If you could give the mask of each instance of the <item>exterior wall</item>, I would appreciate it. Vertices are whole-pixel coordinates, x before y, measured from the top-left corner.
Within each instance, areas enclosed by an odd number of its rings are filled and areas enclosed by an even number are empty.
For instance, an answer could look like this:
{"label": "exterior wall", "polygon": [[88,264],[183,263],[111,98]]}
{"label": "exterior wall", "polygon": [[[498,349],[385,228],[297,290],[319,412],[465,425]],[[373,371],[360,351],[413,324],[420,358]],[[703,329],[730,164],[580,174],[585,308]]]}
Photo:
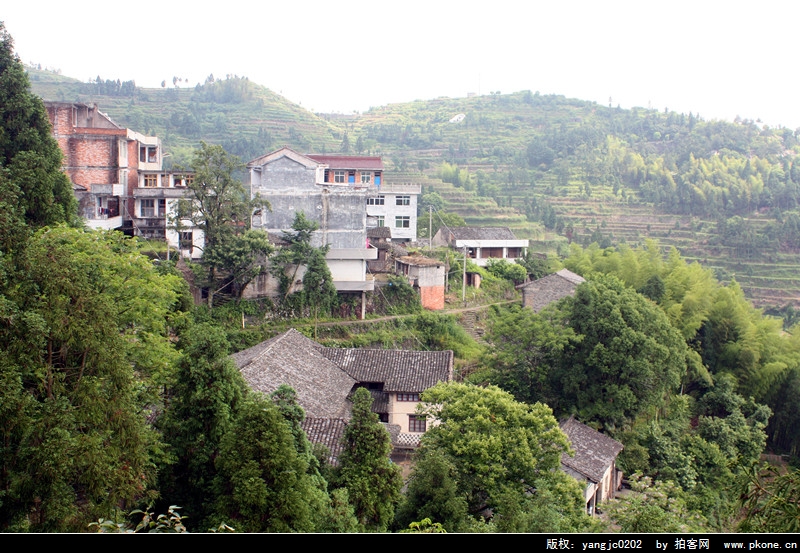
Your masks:
{"label": "exterior wall", "polygon": [[123,223],[125,189],[120,180],[124,173],[120,170],[126,141],[126,131],[116,125],[91,105],[69,103],[46,102],[45,107],[52,126],[52,132],[63,154],[62,169],[73,184],[80,214],[91,228],[111,229],[121,227]]}
{"label": "exterior wall", "polygon": [[[420,185],[409,185],[385,184],[370,191],[370,198],[383,197],[383,205],[367,202],[367,214],[371,217],[383,217],[384,222],[382,226],[391,227],[392,241],[417,241],[417,212],[418,196],[421,190]],[[398,217],[407,218],[408,224],[407,228],[402,222],[398,227]],[[407,204],[402,198],[407,198]]]}
{"label": "exterior wall", "polygon": [[419,402],[407,402],[397,401],[397,393],[391,393],[389,401],[389,424],[395,424],[401,427],[401,433],[409,433],[409,415],[414,415],[419,404]]}
{"label": "exterior wall", "polygon": [[396,259],[396,272],[407,277],[411,285],[419,291],[422,307],[431,310],[439,310],[444,308],[445,284],[446,272],[445,265],[426,258],[416,260],[414,255]]}
{"label": "exterior wall", "polygon": [[260,196],[270,202],[272,210],[262,210],[261,215],[253,218],[253,228],[260,228],[269,232],[278,232],[291,229],[296,213],[303,212],[306,217],[319,225],[319,230],[314,232],[311,244],[317,248],[328,243],[333,248],[366,248],[367,241],[366,232],[365,191],[346,187],[316,185],[318,171],[314,168],[309,168],[285,157],[261,167],[260,175],[256,178],[251,177],[251,194]]}
{"label": "exterior wall", "polygon": [[[63,169],[74,185],[86,191],[76,191],[82,215],[90,226],[104,228],[117,228],[136,219],[137,207],[134,197],[134,192],[138,186],[140,168],[161,171],[162,155],[160,140],[156,137],[149,137],[119,126],[98,110],[96,106],[78,103],[46,102],[45,106],[53,128],[53,133],[64,155]],[[142,145],[153,149],[155,156],[143,163],[139,162],[139,150]]]}
{"label": "exterior wall", "polygon": [[421,304],[423,308],[431,310],[439,310],[444,309],[445,288],[443,284],[442,286],[428,286],[419,288],[420,294]]}
{"label": "exterior wall", "polygon": [[[366,263],[364,260],[338,259],[327,258],[326,260],[334,281],[364,281],[366,277]],[[330,250],[332,251],[328,254],[332,256],[336,254],[336,250]]]}
{"label": "exterior wall", "polygon": [[513,260],[517,258],[509,256],[509,250],[518,256],[522,256],[528,244],[528,240],[510,240],[506,241],[496,240],[457,240],[455,246],[456,250],[463,250],[466,245],[468,257],[477,265],[482,267],[487,265],[489,259],[506,259]]}
{"label": "exterior wall", "polygon": [[532,309],[537,312],[553,301],[557,301],[564,297],[574,295],[577,287],[576,283],[549,275],[546,282],[539,285],[536,281],[521,287],[522,293],[522,305]]}

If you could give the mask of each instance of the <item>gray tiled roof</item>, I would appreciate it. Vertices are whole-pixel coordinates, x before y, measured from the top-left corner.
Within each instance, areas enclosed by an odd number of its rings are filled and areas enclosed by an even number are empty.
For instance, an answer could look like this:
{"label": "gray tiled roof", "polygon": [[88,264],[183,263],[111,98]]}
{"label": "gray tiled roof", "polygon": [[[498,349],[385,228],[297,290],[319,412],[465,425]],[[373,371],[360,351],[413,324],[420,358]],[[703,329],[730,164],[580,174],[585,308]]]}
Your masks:
{"label": "gray tiled roof", "polygon": [[598,483],[602,480],[604,474],[614,461],[623,448],[623,444],[587,426],[576,421],[573,416],[560,423],[561,430],[565,433],[571,442],[571,446],[575,453],[574,458],[562,453],[561,462],[567,469],[577,472],[593,482]]}
{"label": "gray tiled roof", "polygon": [[299,403],[310,417],[349,418],[350,403],[346,398],[356,381],[320,353],[318,344],[293,329],[262,343],[232,355],[241,373],[252,389],[266,393],[271,393],[284,383],[290,385],[297,393]]}
{"label": "gray tiled roof", "polygon": [[385,392],[422,392],[441,381],[449,381],[452,375],[453,359],[453,351],[419,351],[333,348],[324,348],[320,347],[321,353],[328,359],[332,361],[359,382],[383,382]]}
{"label": "gray tiled roof", "polygon": [[382,227],[367,228],[367,235],[369,238],[384,239],[391,239],[391,228],[384,226],[380,226]]}
{"label": "gray tiled roof", "polygon": [[450,231],[456,240],[517,240],[512,231],[507,227],[451,227]]}
{"label": "gray tiled roof", "polygon": [[335,465],[342,450],[342,445],[341,440],[345,430],[347,422],[345,419],[337,418],[307,418],[300,424],[311,443],[325,445],[331,454],[328,458],[328,462]]}
{"label": "gray tiled roof", "polygon": [[523,292],[523,301],[525,305],[533,308],[535,312],[538,312],[546,306],[565,297],[574,295],[576,289],[579,284],[585,282],[584,278],[566,269],[563,269],[559,271],[536,280],[518,286]]}

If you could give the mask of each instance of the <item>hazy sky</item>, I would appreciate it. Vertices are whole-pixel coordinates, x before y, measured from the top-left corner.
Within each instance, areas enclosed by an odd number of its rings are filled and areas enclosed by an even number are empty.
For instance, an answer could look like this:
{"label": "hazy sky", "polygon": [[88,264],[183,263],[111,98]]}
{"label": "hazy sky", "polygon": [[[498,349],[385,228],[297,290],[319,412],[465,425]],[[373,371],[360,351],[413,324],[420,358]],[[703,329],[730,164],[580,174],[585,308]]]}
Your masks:
{"label": "hazy sky", "polygon": [[798,54],[800,3],[794,0],[764,0],[749,2],[706,0],[613,0],[443,1],[437,0],[393,2],[363,1],[184,1],[168,0],[131,2],[7,0],[0,13],[22,62],[33,62],[85,81],[93,78],[135,80],[138,86],[157,87],[176,76],[186,79],[191,87],[209,76],[242,75],[312,110],[349,113],[391,103],[446,96],[463,97],[470,93],[537,91],[628,107],[639,106],[698,113],[706,119],[757,118],[772,126],[800,127]]}

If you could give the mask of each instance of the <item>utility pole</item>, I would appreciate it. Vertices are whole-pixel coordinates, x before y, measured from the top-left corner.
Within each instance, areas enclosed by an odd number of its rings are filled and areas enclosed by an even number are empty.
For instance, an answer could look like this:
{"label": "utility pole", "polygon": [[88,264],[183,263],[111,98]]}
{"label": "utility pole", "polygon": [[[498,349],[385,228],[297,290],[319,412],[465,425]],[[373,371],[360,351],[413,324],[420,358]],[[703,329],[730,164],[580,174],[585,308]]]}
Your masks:
{"label": "utility pole", "polygon": [[462,280],[462,301],[466,307],[465,293],[466,295],[466,277],[467,255],[467,247],[465,244],[464,249],[463,271]]}
{"label": "utility pole", "polygon": [[429,252],[432,251],[432,205],[429,205]]}

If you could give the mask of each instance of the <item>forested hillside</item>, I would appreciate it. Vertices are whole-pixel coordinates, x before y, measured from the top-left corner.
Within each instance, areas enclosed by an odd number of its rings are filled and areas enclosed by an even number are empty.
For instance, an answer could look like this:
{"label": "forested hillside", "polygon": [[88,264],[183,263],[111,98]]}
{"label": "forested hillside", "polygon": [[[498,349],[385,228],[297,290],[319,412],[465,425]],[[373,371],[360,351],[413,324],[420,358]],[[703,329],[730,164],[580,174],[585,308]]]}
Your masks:
{"label": "forested hillside", "polygon": [[511,226],[521,237],[533,238],[536,250],[565,252],[566,243],[635,244],[654,237],[665,247],[676,246],[684,256],[713,269],[722,281],[736,280],[753,303],[786,315],[786,305],[800,305],[800,171],[797,136],[791,129],[763,127],[754,121],[706,121],[698,115],[639,108],[627,109],[528,91],[457,99],[445,98],[384,106],[362,114],[342,115],[313,114],[243,77],[209,78],[193,87],[177,79],[156,90],[99,77],[87,83],[28,68],[34,91],[46,99],[95,102],[118,122],[139,131],[160,136],[170,154],[169,164],[186,164],[200,140],[217,143],[245,161],[285,144],[304,152],[346,152],[382,155],[394,180],[423,182],[426,192],[436,191],[444,198],[443,211],[461,216],[468,224]]}

